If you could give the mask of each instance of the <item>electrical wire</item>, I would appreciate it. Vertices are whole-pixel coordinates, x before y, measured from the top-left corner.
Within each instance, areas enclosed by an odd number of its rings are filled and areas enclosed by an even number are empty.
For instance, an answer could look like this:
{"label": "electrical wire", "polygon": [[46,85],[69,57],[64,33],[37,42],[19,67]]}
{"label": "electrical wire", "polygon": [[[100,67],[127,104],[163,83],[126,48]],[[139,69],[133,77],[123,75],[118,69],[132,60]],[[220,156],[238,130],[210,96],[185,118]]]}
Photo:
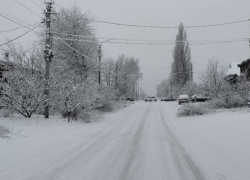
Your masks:
{"label": "electrical wire", "polygon": [[[38,31],[35,31],[34,28],[32,29],[21,24],[5,16],[0,14],[0,16],[4,17],[5,19],[9,19],[8,20],[13,22],[21,26],[33,31],[38,33]],[[39,25],[42,24],[41,22]]]}
{"label": "electrical wire", "polygon": [[1,44],[0,45],[1,46],[5,45],[15,40],[20,38],[21,37],[25,35],[39,26],[40,24],[37,26],[36,26],[28,31],[13,39],[5,43]]}
{"label": "electrical wire", "polygon": [[[183,41],[169,40],[171,41],[165,40],[167,41],[159,40],[154,40],[138,39],[127,39],[113,38],[99,37],[89,36],[79,35],[71,34],[67,34],[54,32],[52,32],[56,34],[65,35],[79,37],[89,38],[106,39],[113,39],[110,41],[114,40],[112,41],[129,41],[138,42],[136,41],[141,42],[146,42],[148,43],[149,42],[162,44],[160,43],[180,43],[184,42],[195,43],[214,42],[227,41],[235,41],[235,39],[216,40],[196,40]],[[240,38],[242,39],[237,39],[240,40],[249,40],[249,38]]]}
{"label": "electrical wire", "polygon": [[[111,22],[106,21],[94,20],[93,19],[89,21],[100,23],[108,24],[113,25],[124,26],[133,27],[144,28],[148,28],[165,29],[177,29],[180,27],[178,26],[161,26],[145,25],[128,24],[123,23]],[[241,20],[237,21],[227,22],[215,24],[199,25],[190,25],[184,27],[186,28],[199,28],[212,27],[228,25],[233,24],[241,23],[250,21],[250,19],[244,19],[246,20]],[[65,14],[56,13],[56,14],[69,17],[73,17],[72,16],[64,15]],[[88,20],[90,19],[85,19]]]}
{"label": "electrical wire", "polygon": [[[17,28],[12,29],[3,31],[0,31],[0,33],[8,32],[13,31],[19,29],[28,27],[38,25],[36,24],[40,24],[41,23],[37,23],[30,25],[26,26],[22,26]],[[0,14],[0,16],[1,16],[1,15]]]}
{"label": "electrical wire", "polygon": [[[213,44],[224,43],[228,43],[244,41],[249,41],[249,38],[234,39],[218,40],[209,40],[191,41],[157,41],[149,40],[149,42],[146,41],[148,40],[140,40],[145,42],[136,42],[137,41],[139,40],[134,40],[135,42],[125,42],[128,41],[134,41],[131,39],[122,39],[125,41],[116,41],[119,39],[114,38],[110,38],[111,40],[106,43],[111,44],[120,44],[131,45],[129,44],[138,45],[160,45],[173,44],[180,43],[189,42],[189,44]],[[68,38],[63,38],[61,39],[74,41],[91,42],[95,42],[90,40],[85,40]],[[86,37],[93,38],[92,36],[83,36],[81,37]],[[77,35],[71,35],[74,36],[79,36]],[[54,33],[57,34],[61,34],[59,33]],[[69,35],[71,34],[66,34]],[[79,37],[81,36],[80,34]],[[107,39],[109,38],[104,38]]]}
{"label": "electrical wire", "polygon": [[42,18],[42,17],[27,7],[21,3],[17,0],[15,0],[16,2],[31,12],[41,18]]}
{"label": "electrical wire", "polygon": [[91,60],[95,60],[82,53],[77,50],[69,45],[69,44],[64,41],[63,40],[63,39],[57,36],[54,36],[58,38],[56,39],[58,39],[67,46],[79,54]]}
{"label": "electrical wire", "polygon": [[3,15],[15,20],[23,23],[23,24],[30,25],[28,23],[13,16],[9,15],[6,13],[2,11],[0,11],[0,14],[4,14]]}
{"label": "electrical wire", "polygon": [[[146,43],[130,42],[124,42],[118,41],[120,42],[114,41],[110,41],[106,43],[109,44],[115,44],[130,45],[169,45],[174,44],[177,42],[173,42],[157,43],[158,42],[152,43]],[[236,42],[240,42],[247,41],[249,40],[249,38],[245,38],[243,39],[229,40],[221,41],[205,42],[197,42],[189,43],[193,45],[196,44],[223,44]]]}
{"label": "electrical wire", "polygon": [[[111,22],[103,21],[91,20],[94,22],[109,24],[113,25],[126,26],[133,27],[146,28],[150,28],[167,29],[176,29],[180,27],[175,26],[153,26],[137,25],[127,24]],[[226,25],[239,23],[246,22],[250,21],[250,19],[245,20],[231,22],[215,24],[203,25],[186,26],[184,27],[187,28],[199,28],[212,27]]]}
{"label": "electrical wire", "polygon": [[43,10],[44,9],[32,0],[29,0],[38,7]]}

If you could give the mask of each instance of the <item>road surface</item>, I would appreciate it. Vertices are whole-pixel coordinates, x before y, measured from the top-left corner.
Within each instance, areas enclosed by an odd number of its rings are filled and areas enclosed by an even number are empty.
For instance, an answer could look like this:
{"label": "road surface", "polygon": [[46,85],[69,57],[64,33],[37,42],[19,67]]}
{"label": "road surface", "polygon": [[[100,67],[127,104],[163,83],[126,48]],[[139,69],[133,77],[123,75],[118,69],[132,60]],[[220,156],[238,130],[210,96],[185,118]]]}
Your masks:
{"label": "road surface", "polygon": [[[19,170],[19,176],[18,180],[204,180],[208,179],[199,163],[185,148],[176,134],[170,123],[167,111],[172,111],[166,107],[166,102],[136,102],[136,103],[118,112],[108,115],[113,121],[107,121],[105,125],[87,138],[86,137],[76,141],[74,146],[63,145],[58,152],[52,151],[43,156],[43,161],[39,158],[30,159],[30,160],[9,170],[0,173],[0,179],[4,180],[12,179],[10,173],[15,172],[15,168]],[[24,167],[32,166],[35,167],[29,170]]]}

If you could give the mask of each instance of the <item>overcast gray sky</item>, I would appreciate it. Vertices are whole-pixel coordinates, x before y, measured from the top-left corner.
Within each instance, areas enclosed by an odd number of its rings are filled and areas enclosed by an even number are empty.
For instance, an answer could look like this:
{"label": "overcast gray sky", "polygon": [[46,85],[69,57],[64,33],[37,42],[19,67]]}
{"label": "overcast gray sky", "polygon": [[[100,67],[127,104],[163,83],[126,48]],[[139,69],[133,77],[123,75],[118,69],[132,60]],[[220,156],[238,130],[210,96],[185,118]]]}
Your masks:
{"label": "overcast gray sky", "polygon": [[[55,0],[56,5],[53,6],[58,10],[57,6],[62,7],[71,6],[75,3],[84,12],[90,12],[90,16],[94,17],[98,20],[112,22],[141,25],[154,26],[177,26],[183,21],[184,26],[199,25],[216,24],[250,19],[250,0],[143,0],[70,0]],[[138,58],[140,62],[141,71],[143,75],[140,86],[150,95],[156,95],[156,85],[168,77],[173,59],[171,54],[175,44],[161,45],[133,45],[115,44],[103,43],[103,50],[107,55],[115,59],[121,54]],[[214,57],[221,61],[225,66],[229,66],[229,62],[242,61],[250,57],[249,41],[242,41],[242,42],[211,44],[190,44],[192,60],[194,68],[194,79],[198,82],[200,72],[202,72],[209,58]],[[92,24],[96,31],[97,37],[132,39],[137,39],[174,41],[177,33],[178,29],[164,29],[144,28],[120,26],[98,23]],[[221,26],[201,28],[186,28],[188,41],[209,40],[221,40],[249,38],[250,32],[250,21],[246,22]],[[0,0],[1,4],[0,9],[0,13],[14,17],[21,23],[33,24],[40,22],[43,15],[42,10],[45,6],[42,0],[17,0],[28,8],[21,5],[14,0]],[[7,38],[12,39],[27,31],[27,29],[21,29],[5,33],[0,33],[0,44],[4,43]],[[6,30],[18,27],[20,26],[6,19],[0,16],[0,32]],[[35,34],[30,33],[14,42],[23,42],[36,40]],[[35,12],[35,14],[28,10],[27,8]]]}

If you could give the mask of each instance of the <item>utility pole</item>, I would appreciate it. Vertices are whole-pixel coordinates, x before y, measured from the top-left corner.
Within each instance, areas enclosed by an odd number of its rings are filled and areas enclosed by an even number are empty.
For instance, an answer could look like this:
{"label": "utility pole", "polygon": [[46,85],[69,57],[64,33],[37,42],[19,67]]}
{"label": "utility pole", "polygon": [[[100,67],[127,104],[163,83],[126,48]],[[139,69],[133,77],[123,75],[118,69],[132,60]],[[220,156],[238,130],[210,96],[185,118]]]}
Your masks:
{"label": "utility pole", "polygon": [[47,101],[45,105],[44,113],[44,117],[47,118],[49,118],[49,85],[50,67],[50,63],[53,57],[52,51],[51,48],[51,36],[50,27],[51,19],[50,17],[52,8],[52,4],[53,4],[52,0],[50,1],[52,2],[46,2],[45,20],[46,28],[46,40],[44,52],[45,64],[45,88],[44,92],[46,97],[47,97]]}
{"label": "utility pole", "polygon": [[101,45],[99,45],[99,69],[98,76],[99,86],[101,83]]}
{"label": "utility pole", "polygon": [[117,91],[118,87],[118,62],[116,62],[116,70],[115,83],[115,88]]}
{"label": "utility pole", "polygon": [[193,66],[191,62],[191,80],[193,83]]}
{"label": "utility pole", "polygon": [[171,83],[171,101],[173,97],[172,96],[172,80]]}
{"label": "utility pole", "polygon": [[99,71],[98,76],[99,86],[101,83],[101,47],[104,42],[107,42],[113,39],[113,38],[106,40],[100,43],[99,46],[99,51],[98,49],[99,57]]}
{"label": "utility pole", "polygon": [[135,95],[135,82],[133,82],[133,98],[135,99],[136,98]]}
{"label": "utility pole", "polygon": [[138,84],[136,84],[136,100],[138,100]]}
{"label": "utility pole", "polygon": [[138,83],[138,100],[140,100],[140,87]]}

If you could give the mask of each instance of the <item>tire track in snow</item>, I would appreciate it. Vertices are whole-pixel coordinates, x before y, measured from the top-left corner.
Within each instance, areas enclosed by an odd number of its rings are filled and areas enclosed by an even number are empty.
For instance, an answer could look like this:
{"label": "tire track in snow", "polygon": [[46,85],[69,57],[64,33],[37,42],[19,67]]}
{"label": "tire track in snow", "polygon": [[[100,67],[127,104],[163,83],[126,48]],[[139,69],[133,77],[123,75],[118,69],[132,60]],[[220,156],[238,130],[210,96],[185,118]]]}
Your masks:
{"label": "tire track in snow", "polygon": [[[86,141],[85,141],[78,146],[71,150],[67,153],[68,157],[65,158],[67,159],[59,159],[57,160],[52,164],[48,167],[46,167],[42,170],[41,170],[34,175],[34,174],[28,178],[24,178],[29,180],[38,179],[40,180],[57,179],[62,176],[60,175],[65,173],[63,172],[67,170],[67,175],[66,173],[64,177],[61,178],[66,179],[71,179],[71,177],[75,175],[76,172],[80,170],[106,146],[108,145],[108,143],[117,138],[115,135],[109,136],[110,131],[115,128],[120,127],[120,131],[121,130],[127,126],[132,118],[128,118],[134,113],[131,112],[139,112],[142,110],[139,105],[138,107],[131,109],[130,113],[126,113],[126,117],[125,119],[123,115],[121,118],[114,123],[111,123],[106,126],[100,131]],[[88,142],[90,143],[85,149],[84,147]],[[102,135],[99,137],[97,136]],[[140,113],[137,114],[140,115]],[[88,155],[91,154],[91,156]],[[83,157],[80,156],[83,155]],[[50,169],[49,171],[47,170]]]}
{"label": "tire track in snow", "polygon": [[147,109],[146,109],[139,125],[132,137],[133,139],[132,143],[131,143],[127,153],[127,158],[125,162],[124,163],[121,174],[119,176],[117,179],[122,180],[126,180],[133,179],[131,176],[131,174],[134,174],[130,171],[134,171],[131,167],[132,164],[136,154],[137,151],[138,153],[140,146],[140,140],[144,137],[142,136],[143,132],[144,127],[145,129],[146,118],[150,111],[149,108],[151,106],[147,106]]}
{"label": "tire track in snow", "polygon": [[172,153],[172,157],[176,166],[177,170],[179,173],[181,180],[206,180],[208,179],[198,166],[195,163],[185,149],[180,143],[178,139],[174,134],[170,127],[167,124],[162,111],[164,110],[160,109],[161,122],[163,127],[165,128],[167,137],[169,137],[171,151]]}

